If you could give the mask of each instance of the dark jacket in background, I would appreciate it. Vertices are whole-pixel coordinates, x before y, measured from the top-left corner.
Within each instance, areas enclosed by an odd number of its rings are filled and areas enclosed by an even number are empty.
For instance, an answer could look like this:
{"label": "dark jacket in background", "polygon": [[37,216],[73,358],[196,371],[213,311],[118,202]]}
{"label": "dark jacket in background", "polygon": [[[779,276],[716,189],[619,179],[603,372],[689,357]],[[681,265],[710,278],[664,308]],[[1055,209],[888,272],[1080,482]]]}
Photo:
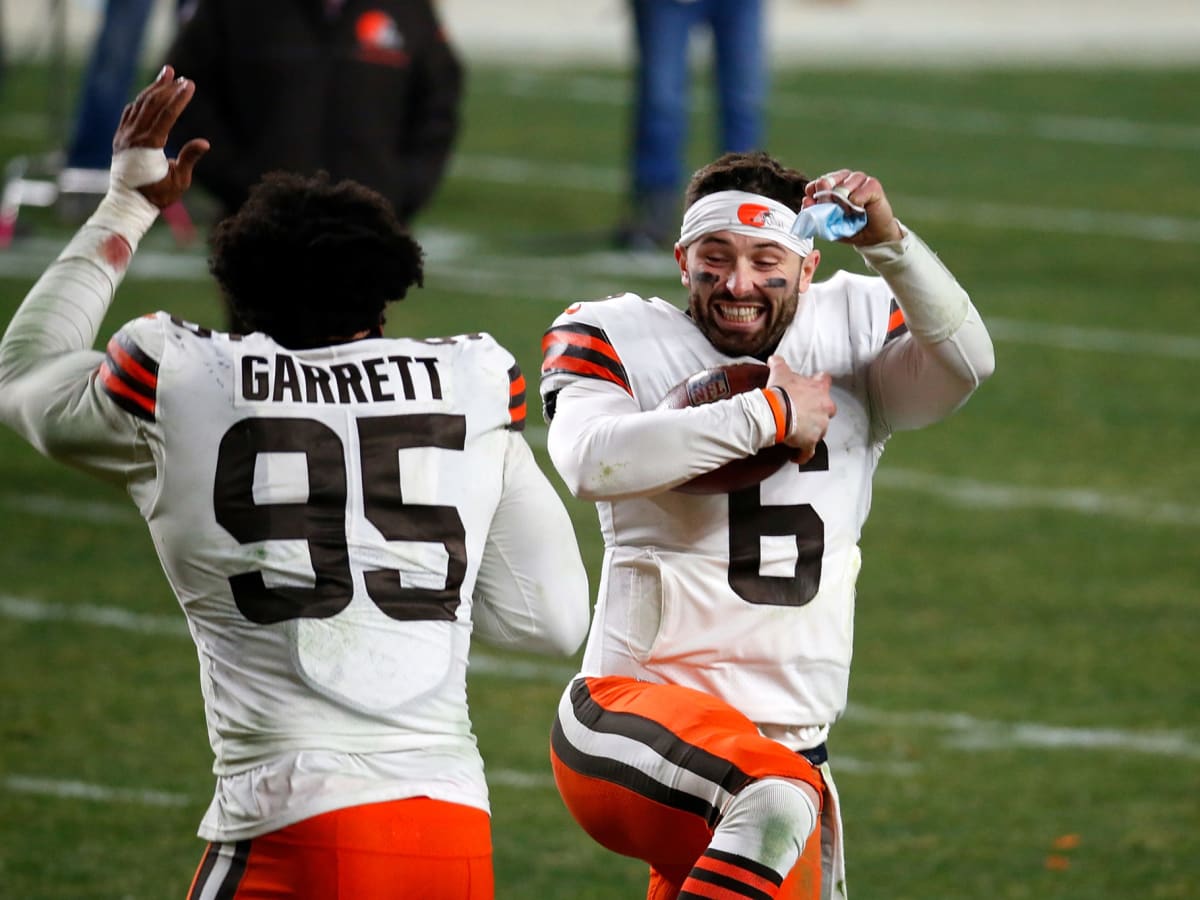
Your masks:
{"label": "dark jacket in background", "polygon": [[352,178],[386,195],[406,222],[429,202],[444,173],[457,131],[463,72],[428,0],[345,0],[338,12],[327,13],[325,0],[199,0],[190,19],[183,23],[164,61],[197,84],[196,94],[171,135],[179,145],[194,137],[209,138],[212,148],[195,169],[195,180],[232,212],[243,202],[251,185],[266,171],[284,169],[308,174],[323,168],[336,179]]}

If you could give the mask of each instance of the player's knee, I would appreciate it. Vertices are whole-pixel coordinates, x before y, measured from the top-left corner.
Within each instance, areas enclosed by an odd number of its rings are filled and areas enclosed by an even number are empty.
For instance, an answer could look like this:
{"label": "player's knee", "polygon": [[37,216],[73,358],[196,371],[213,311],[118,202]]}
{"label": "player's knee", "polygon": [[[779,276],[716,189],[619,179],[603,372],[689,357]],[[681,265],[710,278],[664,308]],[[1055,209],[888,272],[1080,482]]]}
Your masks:
{"label": "player's knee", "polygon": [[785,872],[799,855],[818,821],[818,808],[813,798],[816,794],[810,787],[791,780],[775,778],[764,778],[746,787],[731,801],[719,826],[719,831],[728,832],[732,831],[761,842],[766,858],[762,859],[765,864],[774,866],[786,862]]}

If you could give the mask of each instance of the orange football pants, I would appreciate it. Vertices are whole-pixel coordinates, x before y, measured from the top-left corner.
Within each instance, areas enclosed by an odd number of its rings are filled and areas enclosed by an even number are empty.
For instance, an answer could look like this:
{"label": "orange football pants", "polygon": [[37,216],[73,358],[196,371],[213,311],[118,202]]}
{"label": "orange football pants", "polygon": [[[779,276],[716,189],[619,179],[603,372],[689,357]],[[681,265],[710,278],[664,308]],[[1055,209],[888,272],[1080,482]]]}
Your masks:
{"label": "orange football pants", "polygon": [[[760,734],[750,720],[720,699],[684,687],[646,683],[622,677],[576,679],[564,695],[551,739],[552,768],[561,797],[574,818],[593,839],[612,851],[646,861],[652,867],[647,900],[673,900],[711,840],[719,818],[718,805],[754,780],[772,776],[805,781],[823,796],[825,784],[819,771],[805,757]],[[789,900],[819,900],[821,883],[820,819],[802,854],[773,897]],[[746,895],[706,885],[710,900],[744,900]],[[612,753],[614,736],[620,740],[620,759]],[[712,794],[705,794],[703,784],[713,784]],[[702,781],[689,780],[691,774],[701,776]]]}
{"label": "orange football pants", "polygon": [[349,807],[319,815],[256,838],[234,843],[209,843],[189,891],[188,900],[277,900],[284,897],[296,900],[492,900],[494,891],[489,815],[477,808],[421,797]]}

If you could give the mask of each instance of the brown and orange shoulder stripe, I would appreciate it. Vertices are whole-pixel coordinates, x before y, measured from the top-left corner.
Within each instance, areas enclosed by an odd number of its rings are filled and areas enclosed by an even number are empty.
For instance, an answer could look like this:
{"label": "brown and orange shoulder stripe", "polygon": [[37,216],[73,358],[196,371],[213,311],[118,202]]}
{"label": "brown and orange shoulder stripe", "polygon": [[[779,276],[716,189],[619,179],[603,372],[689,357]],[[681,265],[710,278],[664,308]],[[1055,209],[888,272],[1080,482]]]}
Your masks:
{"label": "brown and orange shoulder stripe", "polygon": [[508,406],[510,421],[507,428],[514,431],[523,431],[525,427],[527,410],[526,397],[526,382],[518,364],[514,364],[508,371],[509,383],[509,402]]}
{"label": "brown and orange shoulder stripe", "polygon": [[907,333],[908,329],[903,312],[896,301],[893,297],[890,304],[888,324],[884,343],[887,343]]}
{"label": "brown and orange shoulder stripe", "polygon": [[97,376],[101,387],[118,406],[133,415],[148,421],[154,421],[156,416],[157,385],[159,368],[158,363],[143,351],[125,334],[119,333],[108,342],[105,358],[99,368]]}
{"label": "brown and orange shoulder stripe", "polygon": [[626,371],[617,353],[603,329],[582,323],[572,323],[552,327],[545,334],[542,342],[543,360],[541,370],[542,375],[568,374],[605,380],[618,385],[631,395],[632,391]]}

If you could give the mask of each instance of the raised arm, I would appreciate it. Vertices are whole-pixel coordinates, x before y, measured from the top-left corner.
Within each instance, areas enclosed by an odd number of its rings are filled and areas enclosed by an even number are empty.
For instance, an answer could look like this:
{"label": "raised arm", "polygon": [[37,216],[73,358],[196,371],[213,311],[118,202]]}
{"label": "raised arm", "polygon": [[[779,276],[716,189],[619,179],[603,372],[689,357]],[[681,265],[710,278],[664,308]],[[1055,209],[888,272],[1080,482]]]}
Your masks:
{"label": "raised arm", "polygon": [[914,429],[942,419],[959,407],[994,370],[995,360],[990,335],[967,294],[947,268],[920,239],[897,220],[879,180],[863,173],[843,169],[815,179],[807,185],[805,205],[812,205],[814,194],[832,191],[867,211],[867,225],[855,235],[842,241],[855,247],[867,263],[887,281],[904,316],[909,336],[886,345],[871,365],[869,380],[873,413],[887,431]]}
{"label": "raised arm", "polygon": [[137,245],[161,209],[176,201],[189,186],[193,167],[207,147],[207,141],[190,141],[175,160],[168,160],[162,150],[176,117],[192,96],[194,85],[167,68],[125,108],[115,139],[110,189],[97,209],[31,289],[0,340],[0,417],[43,453],[70,457],[88,447],[128,455],[130,442],[121,435],[133,425],[117,415],[94,386],[104,355],[92,349],[116,288],[123,277]]}

